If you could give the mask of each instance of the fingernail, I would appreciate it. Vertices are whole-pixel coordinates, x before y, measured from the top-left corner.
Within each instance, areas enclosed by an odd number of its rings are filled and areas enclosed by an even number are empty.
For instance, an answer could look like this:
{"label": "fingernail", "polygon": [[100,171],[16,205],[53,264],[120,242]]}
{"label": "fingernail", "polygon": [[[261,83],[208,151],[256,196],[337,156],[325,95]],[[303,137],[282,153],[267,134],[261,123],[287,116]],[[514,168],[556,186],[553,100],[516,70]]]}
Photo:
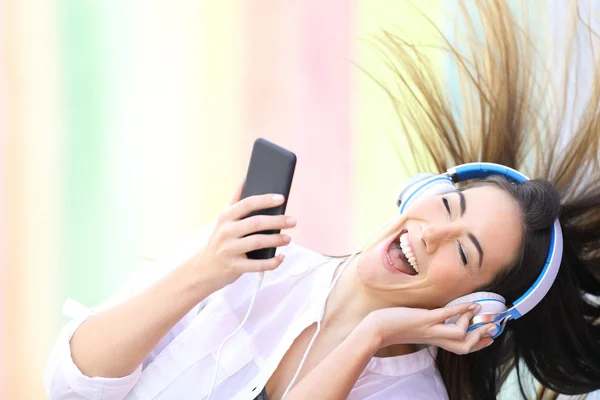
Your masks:
{"label": "fingernail", "polygon": [[273,195],[272,200],[276,202],[282,201],[284,198],[284,196],[280,194],[275,194],[277,195]]}
{"label": "fingernail", "polygon": [[287,218],[286,221],[287,225],[292,226],[296,224],[297,223],[296,219],[295,219],[291,217]]}
{"label": "fingernail", "polygon": [[493,340],[491,341],[482,348],[485,348],[489,346],[495,342]]}
{"label": "fingernail", "polygon": [[497,327],[495,326],[491,326],[493,327],[490,327],[487,331],[488,334],[492,337],[496,334],[497,330]]}
{"label": "fingernail", "polygon": [[479,311],[481,307],[481,305],[476,303],[469,306],[468,310],[474,310]]}
{"label": "fingernail", "polygon": [[285,235],[283,236],[283,240],[285,243],[289,243],[291,241],[291,237],[287,235]]}

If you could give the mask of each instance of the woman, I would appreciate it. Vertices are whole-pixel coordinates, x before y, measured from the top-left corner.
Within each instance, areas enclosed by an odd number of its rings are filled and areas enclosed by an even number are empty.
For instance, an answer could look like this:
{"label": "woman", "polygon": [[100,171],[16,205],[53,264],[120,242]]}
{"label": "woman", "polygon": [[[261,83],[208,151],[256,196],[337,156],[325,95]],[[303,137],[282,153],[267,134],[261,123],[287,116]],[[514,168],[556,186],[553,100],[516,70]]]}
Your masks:
{"label": "woman", "polygon": [[[560,393],[584,393],[600,388],[600,308],[591,296],[600,296],[600,180],[599,151],[600,69],[595,69],[592,93],[574,125],[567,119],[567,108],[548,102],[549,79],[539,69],[537,54],[503,2],[482,2],[478,5],[487,46],[476,42],[474,23],[470,24],[472,54],[467,57],[449,45],[460,74],[462,106],[460,120],[444,93],[424,55],[414,46],[388,33],[385,37],[386,55],[394,54],[398,86],[387,90],[398,109],[402,126],[417,133],[408,142],[420,169],[433,162],[440,171],[461,163],[479,160],[504,164],[527,173],[528,162],[535,156],[532,176],[543,178],[516,185],[502,178],[487,178],[450,194],[423,199],[398,216],[368,248],[349,262],[329,294],[329,286],[346,259],[326,257],[295,245],[286,234],[266,236],[247,234],[268,229],[289,229],[297,223],[286,216],[240,219],[251,211],[277,205],[284,199],[269,195],[235,200],[210,229],[203,230],[182,252],[156,265],[159,275],[151,283],[139,282],[93,312],[84,312],[63,329],[46,370],[45,381],[51,398],[138,399],[169,399],[206,398],[211,389],[219,345],[240,324],[252,302],[253,308],[243,328],[222,349],[212,399],[280,399],[290,384],[313,335],[325,303],[320,332],[286,398],[369,399],[494,399],[508,374],[516,368],[520,381],[523,363],[544,388]],[[549,245],[550,226],[558,216],[564,233],[564,257],[555,283],[542,302],[523,318],[511,322],[495,341],[493,324],[466,333],[468,322],[477,310],[475,303],[442,308],[450,300],[478,290],[494,291],[512,302],[532,284],[541,270]],[[279,246],[278,256],[269,260],[247,260],[244,253],[255,248]],[[573,140],[556,152],[564,127],[571,127]],[[258,271],[268,271],[255,298]],[[456,324],[443,324],[452,316],[459,316]],[[574,102],[565,91],[565,105]],[[403,246],[393,245],[402,236]],[[426,155],[414,150],[425,147]]]}

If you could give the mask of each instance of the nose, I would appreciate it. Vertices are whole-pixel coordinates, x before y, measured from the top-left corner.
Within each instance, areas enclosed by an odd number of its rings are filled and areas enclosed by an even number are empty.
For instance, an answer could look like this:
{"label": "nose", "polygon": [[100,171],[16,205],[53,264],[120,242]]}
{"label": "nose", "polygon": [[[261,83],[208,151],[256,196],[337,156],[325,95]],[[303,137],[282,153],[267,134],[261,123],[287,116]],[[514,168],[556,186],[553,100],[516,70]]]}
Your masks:
{"label": "nose", "polygon": [[457,237],[460,235],[458,226],[450,223],[438,223],[436,224],[425,224],[421,226],[421,239],[426,249],[427,253],[431,254],[435,252],[443,242]]}

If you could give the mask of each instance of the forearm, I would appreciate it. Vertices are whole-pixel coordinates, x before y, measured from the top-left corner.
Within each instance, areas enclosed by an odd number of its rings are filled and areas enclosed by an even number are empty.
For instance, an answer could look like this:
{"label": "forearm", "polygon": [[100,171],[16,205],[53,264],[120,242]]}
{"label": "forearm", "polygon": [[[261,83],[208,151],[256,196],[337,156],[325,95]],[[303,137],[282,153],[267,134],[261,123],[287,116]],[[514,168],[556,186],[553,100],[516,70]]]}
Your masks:
{"label": "forearm", "polygon": [[366,324],[360,324],[357,328],[302,380],[292,388],[286,398],[288,400],[302,400],[310,398],[316,398],[329,400],[346,399],[359,376],[378,349],[379,345],[375,336]]}
{"label": "forearm", "polygon": [[70,345],[73,361],[85,376],[120,377],[125,376],[133,372],[167,332],[197,304],[215,291],[210,285],[193,276],[193,271],[186,266],[180,266],[154,284],[130,299],[109,309],[93,315],[78,328],[71,339]]}

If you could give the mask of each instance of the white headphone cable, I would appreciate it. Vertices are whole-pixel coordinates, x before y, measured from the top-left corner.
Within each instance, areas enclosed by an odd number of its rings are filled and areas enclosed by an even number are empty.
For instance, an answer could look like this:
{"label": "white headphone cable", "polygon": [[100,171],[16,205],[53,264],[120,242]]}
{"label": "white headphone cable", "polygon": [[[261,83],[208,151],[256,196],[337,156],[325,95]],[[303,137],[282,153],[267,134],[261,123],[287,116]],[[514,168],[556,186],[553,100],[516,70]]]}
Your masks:
{"label": "white headphone cable", "polygon": [[256,289],[253,295],[248,309],[244,318],[239,326],[222,341],[218,348],[216,361],[215,366],[215,372],[214,372],[210,390],[205,400],[210,400],[212,393],[214,389],[218,372],[219,363],[220,359],[220,355],[222,348],[226,342],[238,332],[243,326],[247,320],[253,307],[254,302],[257,294],[259,290],[264,277],[264,272],[260,272],[258,278],[257,282],[258,282]]}
{"label": "white headphone cable", "polygon": [[282,400],[286,396],[296,380],[302,368],[314,342],[321,329],[321,322],[323,318],[328,298],[333,288],[349,263],[369,242],[373,235],[392,222],[393,219],[386,222],[371,232],[363,242],[343,264],[339,272],[335,277],[330,285],[320,313],[319,318],[317,321],[317,329],[310,342],[294,375],[287,387],[282,397]]}

